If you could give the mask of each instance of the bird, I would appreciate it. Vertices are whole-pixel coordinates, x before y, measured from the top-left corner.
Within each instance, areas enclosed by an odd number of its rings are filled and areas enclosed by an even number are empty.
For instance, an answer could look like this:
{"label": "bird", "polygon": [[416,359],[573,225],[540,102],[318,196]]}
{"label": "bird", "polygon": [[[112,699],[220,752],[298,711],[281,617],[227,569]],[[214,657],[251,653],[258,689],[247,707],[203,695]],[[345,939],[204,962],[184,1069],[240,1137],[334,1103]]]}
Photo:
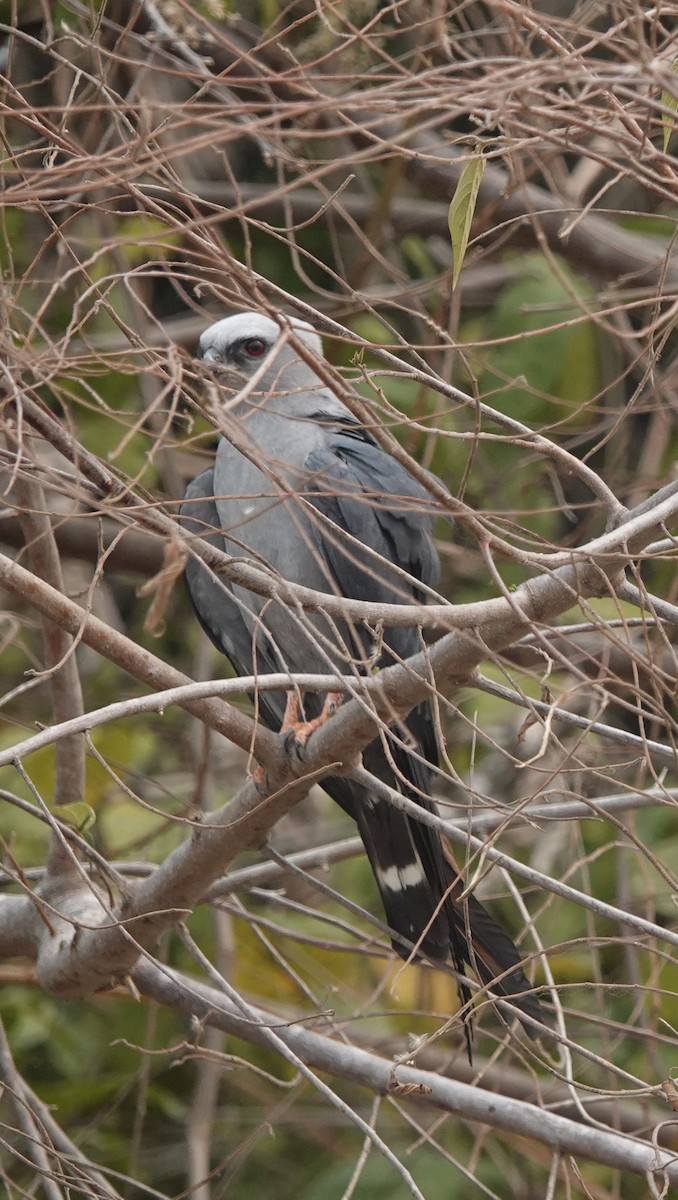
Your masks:
{"label": "bird", "polygon": [[[251,311],[227,316],[210,325],[200,336],[199,354],[219,396],[219,439],[214,463],[189,483],[179,514],[184,532],[291,583],[352,600],[421,604],[438,582],[439,561],[432,535],[436,507],[425,487],[385,450],[313,368],[324,356],[318,331],[300,318]],[[469,998],[465,963],[491,988],[494,1003],[509,1002],[508,1016],[518,1016],[531,1036],[544,1015],[512,939],[469,890],[440,832],[393,805],[386,794],[360,779],[337,775],[322,779],[321,786],[357,824],[381,898],[394,951],[404,960],[413,956],[453,967],[464,1005]],[[210,570],[198,555],[189,555],[184,572],[188,593],[201,627],[241,677],[274,673],[329,675],[327,693],[264,691],[257,696],[258,712],[268,727],[293,739],[298,752],[341,701],[332,688],[333,675],[367,676],[422,650],[422,632],[415,627],[374,629],[258,595]],[[430,787],[440,754],[431,705],[425,700],[387,731],[380,731],[362,753],[365,770],[428,813],[437,811]]]}

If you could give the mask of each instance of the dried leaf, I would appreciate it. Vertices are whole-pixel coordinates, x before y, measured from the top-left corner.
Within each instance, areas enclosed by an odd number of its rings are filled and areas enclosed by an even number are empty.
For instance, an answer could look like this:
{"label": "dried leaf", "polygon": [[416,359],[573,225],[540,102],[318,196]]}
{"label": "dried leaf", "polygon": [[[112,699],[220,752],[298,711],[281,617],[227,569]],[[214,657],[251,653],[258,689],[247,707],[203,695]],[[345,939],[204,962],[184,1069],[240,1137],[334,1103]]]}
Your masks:
{"label": "dried leaf", "polygon": [[666,1100],[672,1111],[677,1112],[678,1110],[678,1088],[672,1079],[669,1079],[662,1081],[661,1086]]}
{"label": "dried leaf", "polygon": [[432,1093],[432,1088],[427,1085],[419,1083],[406,1083],[400,1082],[397,1078],[395,1068],[391,1070],[388,1085],[388,1089],[389,1094],[397,1095],[402,1097],[413,1096],[424,1096]]}
{"label": "dried leaf", "polygon": [[153,599],[144,622],[144,631],[158,636],[162,635],[164,614],[174,585],[183,572],[187,559],[187,554],[178,541],[167,543],[164,552],[164,564],[160,571],[138,589],[138,595],[143,598],[152,595]]}

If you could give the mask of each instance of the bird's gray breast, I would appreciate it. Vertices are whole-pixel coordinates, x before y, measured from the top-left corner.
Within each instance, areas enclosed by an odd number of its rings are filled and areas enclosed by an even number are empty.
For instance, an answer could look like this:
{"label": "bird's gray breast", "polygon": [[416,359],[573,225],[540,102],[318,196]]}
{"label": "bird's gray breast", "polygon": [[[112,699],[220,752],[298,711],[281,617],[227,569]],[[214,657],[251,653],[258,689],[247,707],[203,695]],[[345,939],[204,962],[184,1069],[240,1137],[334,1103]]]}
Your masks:
{"label": "bird's gray breast", "polygon": [[[217,452],[214,475],[216,505],[227,552],[268,568],[279,578],[323,592],[337,590],[313,530],[314,511],[302,494],[311,481],[304,465],[310,454],[323,445],[325,430],[316,422],[290,419],[275,413],[266,413],[234,430],[243,450],[222,437]],[[233,591],[242,608],[254,639],[264,638],[269,653],[272,649],[281,668],[293,671],[324,672],[337,666],[346,671],[344,639],[328,619],[234,586]]]}

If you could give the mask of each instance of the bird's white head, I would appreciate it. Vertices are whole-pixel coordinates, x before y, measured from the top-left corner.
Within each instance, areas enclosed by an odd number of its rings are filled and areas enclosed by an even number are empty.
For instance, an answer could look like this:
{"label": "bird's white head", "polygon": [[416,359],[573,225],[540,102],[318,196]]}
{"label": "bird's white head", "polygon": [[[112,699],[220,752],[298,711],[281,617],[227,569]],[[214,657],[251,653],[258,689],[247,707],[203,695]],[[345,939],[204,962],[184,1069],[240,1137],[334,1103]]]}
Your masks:
{"label": "bird's white head", "polygon": [[205,362],[235,370],[241,373],[252,375],[280,340],[284,326],[289,325],[296,335],[301,338],[316,355],[322,357],[322,344],[319,336],[310,324],[297,318],[280,314],[280,323],[263,314],[255,312],[242,312],[218,321],[205,330],[200,338],[200,356]]}

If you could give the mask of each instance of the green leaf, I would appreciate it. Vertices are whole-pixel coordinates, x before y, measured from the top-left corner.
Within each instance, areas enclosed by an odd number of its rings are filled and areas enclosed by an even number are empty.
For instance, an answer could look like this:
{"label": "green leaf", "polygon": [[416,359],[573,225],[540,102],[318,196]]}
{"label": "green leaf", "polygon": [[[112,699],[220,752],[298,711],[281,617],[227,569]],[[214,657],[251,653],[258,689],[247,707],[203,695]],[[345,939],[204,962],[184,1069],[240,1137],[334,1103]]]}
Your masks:
{"label": "green leaf", "polygon": [[[664,115],[662,120],[663,126],[663,153],[667,152],[670,140],[675,124],[675,116],[668,116]],[[675,114],[678,109],[678,94],[674,95],[670,90],[664,89],[661,96],[661,103],[663,107],[670,110],[670,113]],[[672,67],[674,73],[678,73],[678,60],[674,60]]]}
{"label": "green leaf", "polygon": [[61,807],[55,811],[59,818],[80,834],[86,833],[96,822],[96,814],[93,808],[88,804],[84,802],[77,802]]}
{"label": "green leaf", "polygon": [[470,231],[474,215],[479,188],[485,169],[485,161],[481,153],[465,164],[448,212],[448,223],[453,252],[453,274],[452,287],[456,287],[466,253]]}

